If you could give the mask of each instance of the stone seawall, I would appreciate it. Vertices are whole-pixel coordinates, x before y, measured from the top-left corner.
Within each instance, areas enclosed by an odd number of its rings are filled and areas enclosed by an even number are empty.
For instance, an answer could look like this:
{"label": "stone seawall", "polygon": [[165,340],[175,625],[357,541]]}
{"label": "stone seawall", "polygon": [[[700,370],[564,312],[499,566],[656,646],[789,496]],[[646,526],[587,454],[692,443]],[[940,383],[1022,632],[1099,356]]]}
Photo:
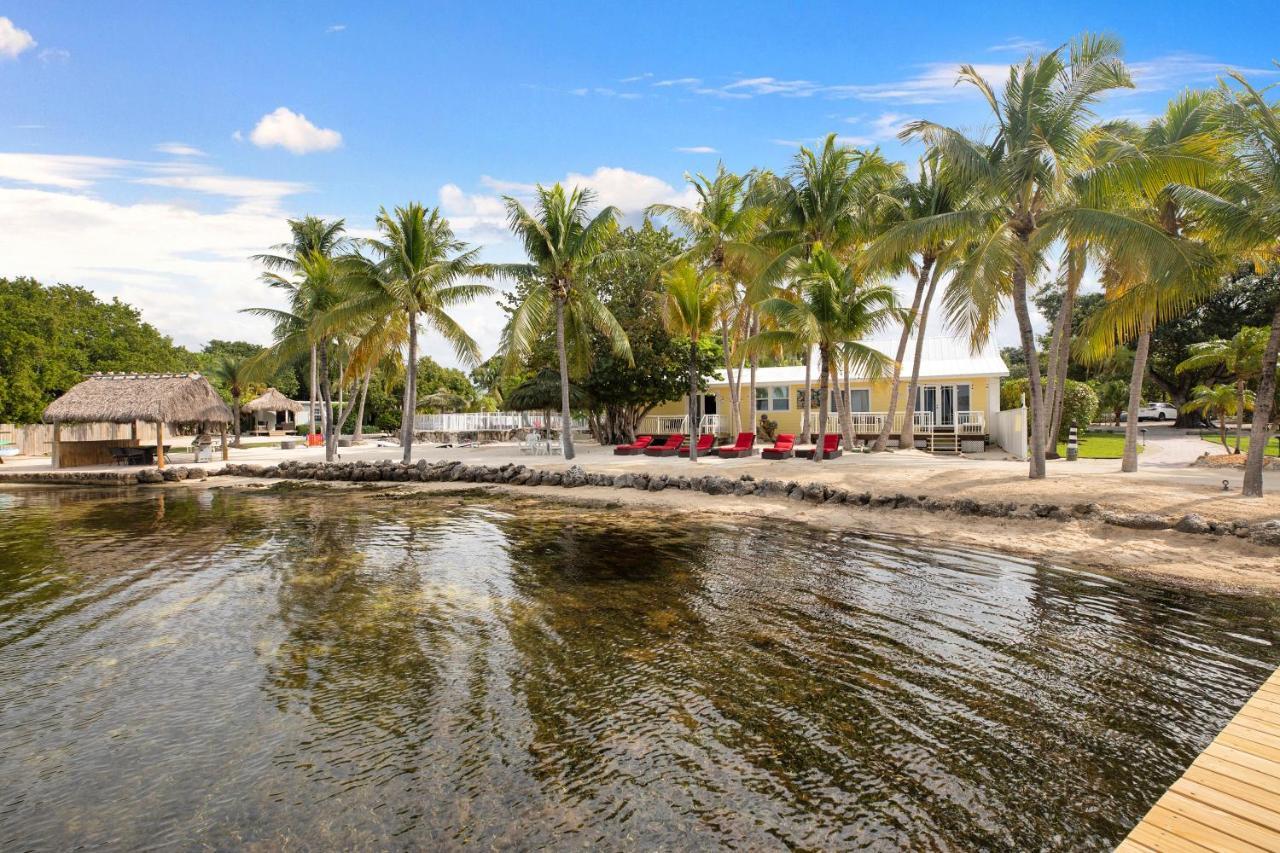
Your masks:
{"label": "stone seawall", "polygon": [[1188,534],[1237,537],[1259,545],[1280,546],[1280,519],[1257,521],[1212,521],[1194,513],[1177,516],[1113,511],[1093,502],[1062,505],[1047,503],[1022,504],[1011,501],[979,501],[968,498],[950,498],[902,493],[881,494],[853,491],[816,482],[803,483],[778,479],[756,479],[748,474],[735,479],[716,475],[693,476],[635,473],[589,473],[577,464],[564,471],[545,471],[514,463],[500,466],[470,465],[456,461],[420,462],[407,464],[388,461],[336,462],[285,462],[272,466],[230,464],[210,475],[341,482],[457,482],[570,488],[592,486],[655,492],[670,489],[717,495],[751,496],[816,504],[887,509],[910,509],[996,519],[1009,518],[1053,521],[1088,520],[1133,530],[1150,531],[1171,530]]}

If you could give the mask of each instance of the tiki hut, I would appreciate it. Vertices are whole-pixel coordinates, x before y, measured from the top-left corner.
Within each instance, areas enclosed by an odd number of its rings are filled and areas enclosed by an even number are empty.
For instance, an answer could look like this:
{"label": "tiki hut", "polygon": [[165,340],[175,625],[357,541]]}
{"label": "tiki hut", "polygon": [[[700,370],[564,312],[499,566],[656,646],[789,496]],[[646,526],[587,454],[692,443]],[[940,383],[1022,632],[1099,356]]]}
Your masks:
{"label": "tiki hut", "polygon": [[[222,437],[224,460],[227,453],[226,431],[234,415],[207,380],[199,374],[158,374],[96,373],[72,388],[48,406],[43,415],[44,421],[53,425],[53,466],[60,467],[111,463],[135,455],[124,448],[139,448],[138,422],[155,424],[156,460],[159,467],[164,467],[164,429],[166,423],[177,426],[217,427]],[[131,438],[62,442],[60,436],[61,425],[74,423],[131,424]]]}
{"label": "tiki hut", "polygon": [[272,386],[258,397],[242,405],[242,412],[254,415],[254,426],[252,432],[256,434],[270,435],[284,432],[293,433],[295,426],[294,415],[305,407],[302,404],[289,399]]}

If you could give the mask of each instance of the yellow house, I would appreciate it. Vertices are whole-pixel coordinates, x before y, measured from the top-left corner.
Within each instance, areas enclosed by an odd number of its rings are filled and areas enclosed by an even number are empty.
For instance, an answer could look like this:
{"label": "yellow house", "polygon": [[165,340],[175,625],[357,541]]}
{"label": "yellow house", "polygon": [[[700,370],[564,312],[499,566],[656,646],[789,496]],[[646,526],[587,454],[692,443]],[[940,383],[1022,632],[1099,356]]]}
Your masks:
{"label": "yellow house", "polygon": [[[926,449],[978,451],[991,437],[989,426],[1000,411],[999,381],[1009,372],[993,342],[974,353],[967,339],[948,337],[926,337],[923,343],[918,393],[913,418],[916,446]],[[749,370],[742,373],[739,423],[743,431],[750,431],[753,420],[758,428],[761,415],[777,423],[777,433],[796,433],[801,441],[802,413],[807,402],[810,408],[810,438],[818,430],[818,371],[816,351],[812,368],[812,400],[805,399],[805,367],[801,365],[757,369],[754,407],[749,399]],[[889,405],[891,378],[848,377],[855,432],[860,439],[874,439],[883,425]],[[709,380],[707,392],[699,401],[699,431],[726,434],[731,429],[729,389],[723,373]],[[641,426],[644,432],[659,433],[687,432],[688,396],[657,406]],[[904,382],[893,428],[895,440],[908,407],[905,398],[914,352],[914,339],[902,368]],[[866,342],[891,358],[896,354],[897,340]],[[846,378],[839,373],[840,400],[843,404]],[[833,413],[828,431],[840,431]],[[833,410],[838,398],[832,393]]]}

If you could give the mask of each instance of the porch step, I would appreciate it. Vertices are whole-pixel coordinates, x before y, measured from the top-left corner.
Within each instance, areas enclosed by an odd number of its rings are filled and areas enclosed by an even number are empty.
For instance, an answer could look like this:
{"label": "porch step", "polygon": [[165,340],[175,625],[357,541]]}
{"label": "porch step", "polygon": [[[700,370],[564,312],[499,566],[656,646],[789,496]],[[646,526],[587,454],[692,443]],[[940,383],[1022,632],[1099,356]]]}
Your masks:
{"label": "porch step", "polygon": [[961,451],[959,436],[953,433],[930,433],[927,439],[927,445],[929,452],[937,454],[944,454],[959,455]]}

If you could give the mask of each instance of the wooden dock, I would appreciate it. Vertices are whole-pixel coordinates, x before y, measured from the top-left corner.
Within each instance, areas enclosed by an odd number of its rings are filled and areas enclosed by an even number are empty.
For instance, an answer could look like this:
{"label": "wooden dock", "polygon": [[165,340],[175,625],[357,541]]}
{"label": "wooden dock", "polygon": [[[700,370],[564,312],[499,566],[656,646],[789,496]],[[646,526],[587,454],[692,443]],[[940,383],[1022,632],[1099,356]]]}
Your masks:
{"label": "wooden dock", "polygon": [[1117,851],[1280,851],[1280,670],[1275,671],[1235,717],[1169,789],[1118,847]]}

